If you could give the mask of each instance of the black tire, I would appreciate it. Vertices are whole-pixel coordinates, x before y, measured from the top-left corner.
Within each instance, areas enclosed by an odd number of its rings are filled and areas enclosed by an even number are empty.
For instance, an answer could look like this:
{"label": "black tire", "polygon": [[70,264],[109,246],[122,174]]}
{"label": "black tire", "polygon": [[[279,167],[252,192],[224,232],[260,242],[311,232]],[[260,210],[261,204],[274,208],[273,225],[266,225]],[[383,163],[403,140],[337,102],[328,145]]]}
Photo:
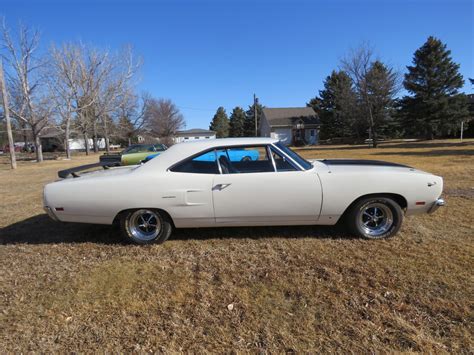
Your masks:
{"label": "black tire", "polygon": [[389,197],[377,196],[363,198],[353,205],[346,216],[346,224],[351,232],[357,236],[368,239],[385,239],[394,236],[399,230],[403,221],[403,213],[402,209],[398,203]]}
{"label": "black tire", "polygon": [[240,160],[243,161],[251,161],[252,160],[250,156],[245,156]]}
{"label": "black tire", "polygon": [[[120,217],[120,228],[123,238],[127,241],[142,245],[151,244],[160,244],[166,241],[170,236],[173,230],[173,225],[168,216],[155,209],[149,209],[145,208],[143,209],[136,209],[123,212]],[[137,221],[141,215],[146,217],[147,215],[151,217],[149,221],[148,221],[150,228],[154,222],[160,228],[156,228],[156,233],[146,232],[137,226]],[[148,223],[147,225],[147,231],[148,229]]]}

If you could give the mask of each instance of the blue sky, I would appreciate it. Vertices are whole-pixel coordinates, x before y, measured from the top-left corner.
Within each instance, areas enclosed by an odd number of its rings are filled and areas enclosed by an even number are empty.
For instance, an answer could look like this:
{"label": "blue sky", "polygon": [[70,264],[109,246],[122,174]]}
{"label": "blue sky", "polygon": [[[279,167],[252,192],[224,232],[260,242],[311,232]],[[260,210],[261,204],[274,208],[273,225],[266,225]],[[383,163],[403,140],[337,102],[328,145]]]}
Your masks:
{"label": "blue sky", "polygon": [[[187,128],[196,127],[206,128],[218,106],[224,106],[228,113],[237,105],[246,107],[251,104],[254,91],[265,106],[274,107],[302,106],[321,89],[324,78],[334,69],[347,51],[363,42],[370,42],[380,58],[403,72],[411,62],[413,53],[432,34],[447,44],[465,79],[474,76],[474,18],[473,1],[402,0],[398,1],[295,1],[286,0],[224,1],[187,1],[183,0],[167,1],[18,1],[0,0],[0,16],[5,16],[9,26],[14,27],[21,21],[42,31],[42,47],[46,48],[52,43],[79,40],[99,46],[117,49],[124,44],[132,44],[135,50],[144,60],[138,89],[148,91],[155,96],[170,98],[180,107],[187,121]],[[465,91],[472,92],[471,86],[466,83]]]}

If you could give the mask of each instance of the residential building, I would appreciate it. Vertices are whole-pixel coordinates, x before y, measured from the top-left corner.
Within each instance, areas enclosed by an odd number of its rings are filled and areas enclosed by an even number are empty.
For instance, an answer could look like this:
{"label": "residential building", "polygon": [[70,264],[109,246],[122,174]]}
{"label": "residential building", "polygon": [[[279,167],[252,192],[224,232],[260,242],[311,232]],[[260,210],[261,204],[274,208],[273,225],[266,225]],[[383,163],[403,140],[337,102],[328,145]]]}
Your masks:
{"label": "residential building", "polygon": [[177,131],[175,136],[174,139],[175,143],[179,143],[189,141],[207,139],[215,139],[216,137],[216,133],[215,131],[196,128],[195,128],[187,130]]}
{"label": "residential building", "polygon": [[295,107],[291,108],[263,108],[263,116],[260,121],[260,135],[266,137],[272,137],[278,139],[284,144],[297,146],[302,145],[314,145],[319,143],[319,132],[320,122],[319,118],[315,112],[311,107]]}

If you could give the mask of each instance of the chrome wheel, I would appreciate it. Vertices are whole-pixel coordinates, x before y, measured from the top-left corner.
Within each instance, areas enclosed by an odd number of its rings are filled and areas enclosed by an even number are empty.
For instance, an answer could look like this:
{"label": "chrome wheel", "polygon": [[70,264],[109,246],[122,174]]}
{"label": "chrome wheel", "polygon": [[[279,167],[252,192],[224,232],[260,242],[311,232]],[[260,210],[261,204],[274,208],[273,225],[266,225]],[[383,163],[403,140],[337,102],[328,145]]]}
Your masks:
{"label": "chrome wheel", "polygon": [[371,237],[376,238],[385,234],[392,226],[394,222],[394,219],[392,211],[389,206],[382,203],[374,202],[366,205],[360,210],[358,218],[358,222],[360,229],[364,231],[367,236]]}
{"label": "chrome wheel", "polygon": [[156,238],[160,233],[162,226],[161,219],[157,213],[151,210],[145,209],[139,209],[141,210],[134,211],[129,217],[127,225],[127,228],[130,234],[137,239],[141,241],[150,241]]}

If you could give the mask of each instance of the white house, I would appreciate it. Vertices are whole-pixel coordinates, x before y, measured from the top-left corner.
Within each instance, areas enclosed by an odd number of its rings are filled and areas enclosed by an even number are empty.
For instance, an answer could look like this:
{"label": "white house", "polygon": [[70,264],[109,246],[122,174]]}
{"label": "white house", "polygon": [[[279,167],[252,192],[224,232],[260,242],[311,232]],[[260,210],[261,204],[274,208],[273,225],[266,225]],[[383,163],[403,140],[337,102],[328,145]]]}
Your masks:
{"label": "white house", "polygon": [[319,143],[319,131],[320,123],[319,118],[315,112],[311,107],[295,107],[293,108],[263,108],[263,115],[260,122],[260,132],[261,136],[279,139],[283,143],[287,145],[314,145]]}
{"label": "white house", "polygon": [[175,143],[177,143],[195,140],[210,139],[215,139],[216,137],[216,132],[214,131],[196,128],[181,131],[177,131],[175,136],[174,139]]}

